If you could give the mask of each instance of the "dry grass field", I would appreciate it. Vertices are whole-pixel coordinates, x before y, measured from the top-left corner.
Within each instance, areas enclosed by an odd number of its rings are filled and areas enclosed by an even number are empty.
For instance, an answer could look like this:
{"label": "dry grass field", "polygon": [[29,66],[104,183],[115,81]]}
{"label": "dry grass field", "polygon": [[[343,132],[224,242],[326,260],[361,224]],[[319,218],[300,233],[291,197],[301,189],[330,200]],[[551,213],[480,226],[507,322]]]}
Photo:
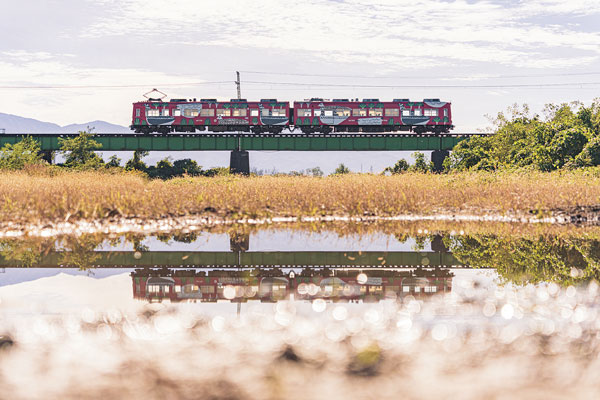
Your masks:
{"label": "dry grass field", "polygon": [[193,215],[207,215],[230,218],[260,218],[280,216],[320,216],[324,215],[359,216],[429,215],[443,213],[479,215],[546,215],[556,211],[573,209],[577,207],[593,207],[600,204],[600,170],[547,173],[527,172],[503,173],[466,173],[443,175],[410,173],[394,176],[358,174],[324,177],[261,176],[255,177],[226,176],[209,178],[180,178],[167,181],[149,180],[136,174],[114,174],[102,172],[77,172],[37,169],[28,171],[0,173],[0,222],[31,223],[103,219],[109,217],[133,217],[153,219]]}

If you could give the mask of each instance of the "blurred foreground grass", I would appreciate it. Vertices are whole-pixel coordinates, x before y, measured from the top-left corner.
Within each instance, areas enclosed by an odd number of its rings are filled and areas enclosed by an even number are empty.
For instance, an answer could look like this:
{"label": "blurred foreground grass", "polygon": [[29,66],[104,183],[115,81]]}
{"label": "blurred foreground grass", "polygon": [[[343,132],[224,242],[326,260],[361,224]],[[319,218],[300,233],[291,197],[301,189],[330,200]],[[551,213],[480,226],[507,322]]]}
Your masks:
{"label": "blurred foreground grass", "polygon": [[207,178],[180,178],[167,181],[150,180],[135,174],[96,172],[76,172],[39,169],[32,171],[0,172],[0,221],[26,223],[89,219],[102,219],[110,217],[134,217],[154,219],[191,215],[209,215],[231,218],[259,218],[281,216],[316,216],[325,215],[362,216],[366,215],[387,216],[402,214],[426,215],[443,213],[484,215],[519,214],[547,215],[552,211],[600,205],[600,169],[547,173],[532,172],[476,173],[469,172],[443,175],[412,173],[390,176],[359,174],[324,177],[265,176],[249,177],[226,176]]}
{"label": "blurred foreground grass", "polygon": [[[586,286],[561,288],[553,284],[501,287],[489,282],[492,277],[482,275],[457,281],[451,292],[422,300],[409,296],[372,303],[280,301],[276,304],[246,303],[236,315],[236,304],[137,304],[106,309],[98,305],[74,307],[64,311],[65,283],[92,284],[85,290],[107,292],[101,280],[63,275],[53,278],[57,287],[45,282],[18,288],[0,288],[5,303],[0,303],[1,338],[4,333],[4,348],[0,348],[0,398],[13,399],[258,399],[455,399],[596,399],[600,388],[596,373],[600,365],[600,325],[598,317],[599,286],[594,282]],[[54,296],[27,298],[28,312],[17,316],[11,307],[18,306],[24,288]],[[108,277],[111,287],[131,288],[129,275]]]}

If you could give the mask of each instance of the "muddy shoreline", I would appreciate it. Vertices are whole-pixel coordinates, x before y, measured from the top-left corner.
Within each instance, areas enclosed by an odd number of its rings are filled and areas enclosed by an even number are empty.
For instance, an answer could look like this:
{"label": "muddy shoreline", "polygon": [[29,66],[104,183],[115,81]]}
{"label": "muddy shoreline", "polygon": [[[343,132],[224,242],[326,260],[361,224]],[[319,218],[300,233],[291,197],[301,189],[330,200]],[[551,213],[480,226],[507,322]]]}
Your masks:
{"label": "muddy shoreline", "polygon": [[367,224],[383,222],[405,222],[409,223],[428,222],[487,223],[500,223],[525,225],[578,226],[600,226],[600,206],[590,206],[544,212],[514,213],[501,214],[490,212],[471,213],[446,211],[428,215],[410,214],[402,214],[391,216],[361,215],[281,216],[266,218],[234,218],[213,214],[206,215],[166,216],[164,218],[114,217],[90,220],[47,221],[35,223],[23,223],[10,221],[0,222],[0,238],[37,237],[49,237],[65,235],[140,233],[179,231],[200,231],[217,227],[237,226],[242,225],[259,227],[292,224],[318,223],[322,224],[335,223],[362,223]]}

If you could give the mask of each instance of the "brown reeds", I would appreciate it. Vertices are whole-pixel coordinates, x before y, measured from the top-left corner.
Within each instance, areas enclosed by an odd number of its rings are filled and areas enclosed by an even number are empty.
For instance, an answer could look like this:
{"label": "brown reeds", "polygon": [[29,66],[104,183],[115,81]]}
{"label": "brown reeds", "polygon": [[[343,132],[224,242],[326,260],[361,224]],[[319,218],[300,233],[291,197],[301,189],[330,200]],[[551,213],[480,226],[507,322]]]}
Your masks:
{"label": "brown reeds", "polygon": [[209,214],[229,218],[252,217],[341,215],[348,216],[362,216],[366,215],[387,216],[402,214],[427,215],[443,213],[480,215],[531,214],[547,215],[551,211],[600,205],[600,174],[598,170],[548,173],[529,172],[507,173],[465,173],[444,175],[409,173],[396,176],[354,175],[333,176],[324,178],[280,176],[241,177],[229,176],[206,178],[181,178],[168,181],[149,180],[139,175],[96,172],[47,172],[37,171],[0,172],[0,221],[22,223],[118,217],[160,218]]}

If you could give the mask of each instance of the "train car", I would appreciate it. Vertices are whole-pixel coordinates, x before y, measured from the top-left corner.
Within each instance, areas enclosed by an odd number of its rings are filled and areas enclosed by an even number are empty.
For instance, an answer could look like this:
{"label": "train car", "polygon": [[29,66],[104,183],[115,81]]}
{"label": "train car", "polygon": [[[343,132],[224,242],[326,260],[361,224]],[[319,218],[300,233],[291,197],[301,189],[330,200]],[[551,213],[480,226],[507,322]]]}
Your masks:
{"label": "train car", "polygon": [[250,102],[245,99],[232,99],[228,102],[220,102],[215,99],[172,99],[168,101],[150,98],[146,101],[133,103],[132,124],[129,128],[138,133],[150,134],[155,132],[165,134],[172,132],[220,132],[235,131],[259,133],[281,133],[283,129],[289,127],[290,117],[290,102],[280,102],[276,99],[262,99],[258,101]]}
{"label": "train car", "polygon": [[451,103],[441,101],[437,99],[426,99],[422,101],[415,102],[408,99],[395,99],[390,102],[382,102],[378,99],[336,99],[330,100],[319,98],[312,99],[294,103],[293,112],[294,126],[301,129],[304,134],[319,133],[325,134],[333,132],[378,133],[408,131],[419,133],[431,132],[436,133],[447,133],[453,128],[451,110]]}

